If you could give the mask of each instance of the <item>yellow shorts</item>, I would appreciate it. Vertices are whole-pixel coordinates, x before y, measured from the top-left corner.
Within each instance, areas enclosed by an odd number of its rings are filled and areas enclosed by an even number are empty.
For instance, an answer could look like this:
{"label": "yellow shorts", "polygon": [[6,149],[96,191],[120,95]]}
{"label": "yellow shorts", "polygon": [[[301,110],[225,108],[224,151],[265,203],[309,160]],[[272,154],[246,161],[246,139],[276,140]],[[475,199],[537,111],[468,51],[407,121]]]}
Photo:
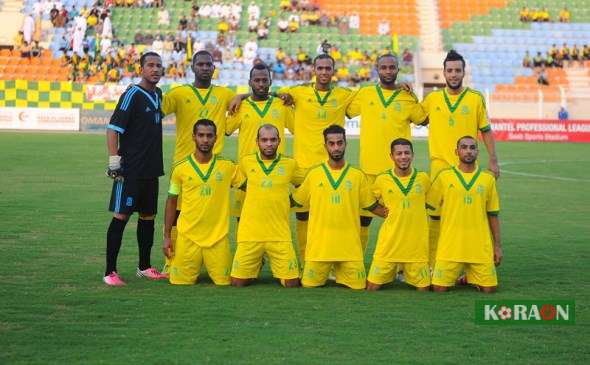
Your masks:
{"label": "yellow shorts", "polygon": [[434,180],[442,170],[450,168],[451,166],[449,163],[443,160],[439,159],[432,159],[431,161],[430,172],[430,176],[431,180]]}
{"label": "yellow shorts", "polygon": [[245,198],[245,191],[244,191],[240,189],[234,189],[233,192],[233,197],[231,205],[231,215],[234,217],[240,217]]}
{"label": "yellow shorts", "polygon": [[429,287],[431,282],[430,277],[430,271],[428,262],[406,262],[402,263],[398,262],[390,262],[374,259],[371,265],[368,276],[368,281],[372,283],[382,285],[393,281],[397,272],[403,270],[405,282],[408,284],[418,288]]}
{"label": "yellow shorts", "polygon": [[239,242],[234,256],[231,273],[232,277],[240,279],[248,279],[257,278],[261,267],[263,255],[266,253],[269,257],[271,270],[274,277],[280,279],[295,279],[299,278],[299,268],[296,254],[291,241],[278,242]]}
{"label": "yellow shorts", "polygon": [[170,267],[170,284],[186,285],[195,284],[200,273],[202,265],[204,263],[208,273],[213,282],[217,285],[230,285],[230,279],[231,255],[229,243],[227,236],[223,238],[210,247],[202,247],[192,241],[179,233],[175,246],[175,255]]}
{"label": "yellow shorts", "polygon": [[[377,217],[376,215],[369,211],[361,208],[360,212],[360,216],[365,217],[369,217],[373,218]],[[366,175],[370,186],[371,186],[374,184],[377,175],[367,174]]]}
{"label": "yellow shorts", "polygon": [[316,287],[325,285],[332,266],[335,270],[336,282],[354,289],[365,289],[366,285],[366,274],[363,261],[322,262],[314,261],[305,261],[303,276],[301,281],[302,287]]}
{"label": "yellow shorts", "polygon": [[454,286],[463,269],[465,271],[467,282],[471,284],[488,287],[497,286],[497,277],[495,267],[493,263],[466,263],[446,261],[436,261],[435,264],[432,279],[432,284],[434,285],[448,287]]}

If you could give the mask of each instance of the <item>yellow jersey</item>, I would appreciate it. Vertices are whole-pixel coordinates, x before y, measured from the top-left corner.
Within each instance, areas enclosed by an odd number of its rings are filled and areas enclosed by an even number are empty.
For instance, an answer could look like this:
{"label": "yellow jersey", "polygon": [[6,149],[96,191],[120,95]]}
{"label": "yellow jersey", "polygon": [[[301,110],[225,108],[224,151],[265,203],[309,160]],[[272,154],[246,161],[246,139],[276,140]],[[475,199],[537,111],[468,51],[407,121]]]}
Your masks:
{"label": "yellow jersey", "polygon": [[429,119],[429,148],[431,160],[436,159],[443,160],[449,165],[458,165],[458,158],[455,153],[457,141],[464,136],[470,136],[477,139],[478,135],[478,130],[484,132],[491,130],[484,99],[479,92],[466,87],[459,95],[452,95],[447,92],[446,88],[432,92],[426,96],[422,104],[423,108]]}
{"label": "yellow jersey", "polygon": [[256,242],[281,241],[291,241],[291,232],[289,224],[290,202],[290,183],[297,185],[296,176],[297,165],[294,159],[278,154],[274,160],[262,160],[259,154],[255,153],[244,157],[239,164],[241,179],[246,181],[246,192],[237,233],[237,242],[251,241]]}
{"label": "yellow jersey", "polygon": [[360,89],[349,106],[346,113],[350,117],[360,116],[360,167],[367,174],[376,175],[385,171],[391,166],[390,151],[391,142],[399,137],[411,140],[411,123],[420,124],[425,121],[426,115],[415,95],[404,90],[384,90],[378,85],[367,86]]}
{"label": "yellow jersey", "polygon": [[349,89],[336,86],[327,91],[316,91],[314,83],[282,88],[278,92],[291,95],[295,102],[293,127],[294,139],[294,158],[301,168],[308,168],[327,160],[328,156],[324,147],[323,130],[333,124],[344,126],[346,109],[354,97],[354,92]]}
{"label": "yellow jersey", "polygon": [[414,169],[409,176],[401,177],[396,175],[392,168],[386,172],[378,175],[373,185],[373,194],[389,211],[388,217],[384,221],[380,229],[374,255],[374,259],[390,262],[428,262],[429,244],[428,217],[426,207],[426,195],[430,187],[430,180],[427,174]]}
{"label": "yellow jersey", "polygon": [[246,156],[257,152],[258,148],[256,140],[259,127],[264,124],[273,124],[279,131],[279,136],[281,140],[278,150],[279,153],[284,153],[286,144],[285,135],[285,128],[292,128],[293,112],[293,108],[285,106],[282,100],[271,96],[268,100],[262,101],[253,101],[250,97],[242,102],[238,113],[228,117],[227,121],[226,130],[227,136],[239,129],[238,142],[238,161]]}
{"label": "yellow jersey", "polygon": [[361,208],[371,210],[376,206],[377,202],[372,194],[370,184],[365,174],[360,170],[353,167],[347,162],[341,170],[333,170],[326,161],[309,170],[303,182],[293,195],[293,199],[298,205],[309,208],[309,219],[305,257],[307,261],[363,261],[363,251],[360,240],[360,225],[359,212]]}
{"label": "yellow jersey", "polygon": [[232,186],[241,186],[236,166],[233,162],[216,155],[206,164],[199,164],[191,154],[184,159],[176,163],[173,169],[168,194],[175,196],[182,194],[183,208],[178,218],[177,225],[178,232],[202,247],[210,247],[228,234],[230,213],[230,190]]}
{"label": "yellow jersey", "polygon": [[464,173],[454,166],[452,168],[441,171],[435,179],[427,196],[427,207],[431,216],[440,216],[441,222],[436,260],[471,263],[493,263],[493,242],[488,220],[488,215],[498,215],[500,209],[495,177],[491,172],[485,171],[478,167],[473,173]]}
{"label": "yellow jersey", "polygon": [[165,115],[176,113],[176,140],[174,156],[174,162],[178,161],[193,153],[195,148],[194,142],[192,138],[193,126],[200,119],[210,119],[216,124],[217,130],[217,140],[212,153],[219,154],[223,151],[226,126],[226,112],[231,101],[235,97],[235,93],[228,88],[212,85],[207,89],[198,89],[192,85],[186,84],[172,89],[163,96],[162,110]]}

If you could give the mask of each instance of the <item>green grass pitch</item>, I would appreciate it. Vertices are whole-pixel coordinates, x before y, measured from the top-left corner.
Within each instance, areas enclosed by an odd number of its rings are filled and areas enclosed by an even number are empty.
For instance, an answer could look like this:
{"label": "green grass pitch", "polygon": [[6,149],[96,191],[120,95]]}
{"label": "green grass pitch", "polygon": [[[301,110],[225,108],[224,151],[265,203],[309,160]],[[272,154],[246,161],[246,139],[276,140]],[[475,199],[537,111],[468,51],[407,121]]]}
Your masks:
{"label": "green grass pitch", "polygon": [[[107,158],[104,135],[0,132],[0,245],[3,271],[0,288],[0,364],[180,364],[225,363],[229,364],[324,363],[588,363],[590,356],[589,300],[590,226],[590,145],[570,144],[500,143],[497,148],[504,172],[499,182],[502,230],[505,258],[499,270],[500,291],[489,297],[468,288],[460,288],[446,294],[418,293],[398,283],[376,293],[349,290],[332,285],[319,289],[283,289],[272,279],[266,266],[259,284],[243,289],[213,286],[207,278],[193,287],[173,287],[163,282],[148,282],[134,277],[137,257],[134,216],[127,228],[119,261],[119,271],[129,285],[124,288],[109,288],[102,283],[106,229],[111,216],[107,211],[111,182],[104,175]],[[481,299],[576,299],[576,326],[485,326],[474,324],[474,301]],[[160,250],[163,215],[159,216],[152,262],[159,267],[162,261]],[[425,141],[418,141],[416,167],[427,170],[427,147]],[[349,141],[349,161],[357,163],[358,140]],[[174,138],[165,136],[166,163],[168,167]],[[373,250],[378,224],[373,224],[367,262]],[[235,156],[236,139],[228,139],[227,156]],[[164,203],[167,176],[161,179],[161,210]]]}

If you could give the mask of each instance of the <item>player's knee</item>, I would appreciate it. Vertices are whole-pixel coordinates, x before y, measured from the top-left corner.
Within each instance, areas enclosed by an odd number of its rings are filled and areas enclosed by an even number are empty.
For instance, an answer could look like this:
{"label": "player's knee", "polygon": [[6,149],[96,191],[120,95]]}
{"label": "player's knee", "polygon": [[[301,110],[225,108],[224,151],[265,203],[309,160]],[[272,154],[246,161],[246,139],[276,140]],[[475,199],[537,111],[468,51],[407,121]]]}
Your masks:
{"label": "player's knee", "polygon": [[280,281],[282,286],[286,288],[291,288],[300,287],[300,280],[298,279],[281,279]]}
{"label": "player's knee", "polygon": [[126,222],[128,221],[130,216],[125,214],[118,213],[114,213],[113,216],[117,219]]}
{"label": "player's knee", "polygon": [[156,215],[154,214],[144,214],[140,213],[139,215],[141,220],[149,220],[147,221],[155,220]]}
{"label": "player's knee", "polygon": [[416,287],[416,291],[422,292],[426,292],[431,290],[431,287],[430,286],[427,286],[423,287]]}
{"label": "player's knee", "polygon": [[249,280],[245,279],[242,279],[231,277],[231,285],[235,287],[244,287],[248,285],[249,284]]}
{"label": "player's knee", "polygon": [[497,291],[497,287],[495,286],[479,286],[479,290],[483,293],[489,294],[494,293]]}
{"label": "player's knee", "polygon": [[435,292],[447,292],[449,289],[449,287],[434,285],[432,285],[432,290]]}
{"label": "player's knee", "polygon": [[380,289],[381,287],[381,285],[373,283],[369,281],[367,281],[366,286],[366,290],[371,291],[376,291]]}
{"label": "player's knee", "polygon": [[296,219],[300,221],[308,221],[309,219],[309,212],[296,212]]}
{"label": "player's knee", "polygon": [[362,227],[367,227],[371,224],[372,220],[372,217],[368,217],[362,216],[360,218],[360,223]]}

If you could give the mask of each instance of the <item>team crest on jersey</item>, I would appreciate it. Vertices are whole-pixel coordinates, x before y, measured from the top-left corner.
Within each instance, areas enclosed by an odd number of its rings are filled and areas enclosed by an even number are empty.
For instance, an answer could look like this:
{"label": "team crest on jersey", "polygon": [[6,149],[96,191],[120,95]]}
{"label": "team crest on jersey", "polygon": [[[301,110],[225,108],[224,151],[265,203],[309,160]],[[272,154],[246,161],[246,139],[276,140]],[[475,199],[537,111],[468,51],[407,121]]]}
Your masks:
{"label": "team crest on jersey", "polygon": [[350,180],[346,180],[345,184],[345,188],[349,191],[353,190],[352,189],[352,182]]}
{"label": "team crest on jersey", "polygon": [[222,181],[223,177],[222,173],[219,171],[218,171],[215,176],[216,181]]}
{"label": "team crest on jersey", "polygon": [[478,185],[476,189],[477,194],[479,195],[483,195],[484,191],[484,187],[482,185]]}
{"label": "team crest on jersey", "polygon": [[283,166],[280,166],[277,170],[277,174],[280,176],[284,176],[285,175],[285,171]]}
{"label": "team crest on jersey", "polygon": [[395,102],[397,103],[394,103],[394,108],[397,112],[401,111],[401,104],[399,102]]}
{"label": "team crest on jersey", "polygon": [[422,192],[422,188],[421,184],[416,184],[415,188],[415,192],[418,194],[420,194]]}
{"label": "team crest on jersey", "polygon": [[461,110],[461,114],[464,115],[468,115],[470,110],[469,111],[469,107],[467,105],[463,105],[465,106],[462,106]]}
{"label": "team crest on jersey", "polygon": [[276,109],[272,109],[271,115],[273,119],[278,119],[279,117],[279,111]]}
{"label": "team crest on jersey", "polygon": [[336,108],[337,106],[337,101],[336,99],[332,99],[331,103],[332,107]]}
{"label": "team crest on jersey", "polygon": [[217,97],[213,95],[210,95],[209,101],[210,101],[212,105],[216,105],[218,101]]}

